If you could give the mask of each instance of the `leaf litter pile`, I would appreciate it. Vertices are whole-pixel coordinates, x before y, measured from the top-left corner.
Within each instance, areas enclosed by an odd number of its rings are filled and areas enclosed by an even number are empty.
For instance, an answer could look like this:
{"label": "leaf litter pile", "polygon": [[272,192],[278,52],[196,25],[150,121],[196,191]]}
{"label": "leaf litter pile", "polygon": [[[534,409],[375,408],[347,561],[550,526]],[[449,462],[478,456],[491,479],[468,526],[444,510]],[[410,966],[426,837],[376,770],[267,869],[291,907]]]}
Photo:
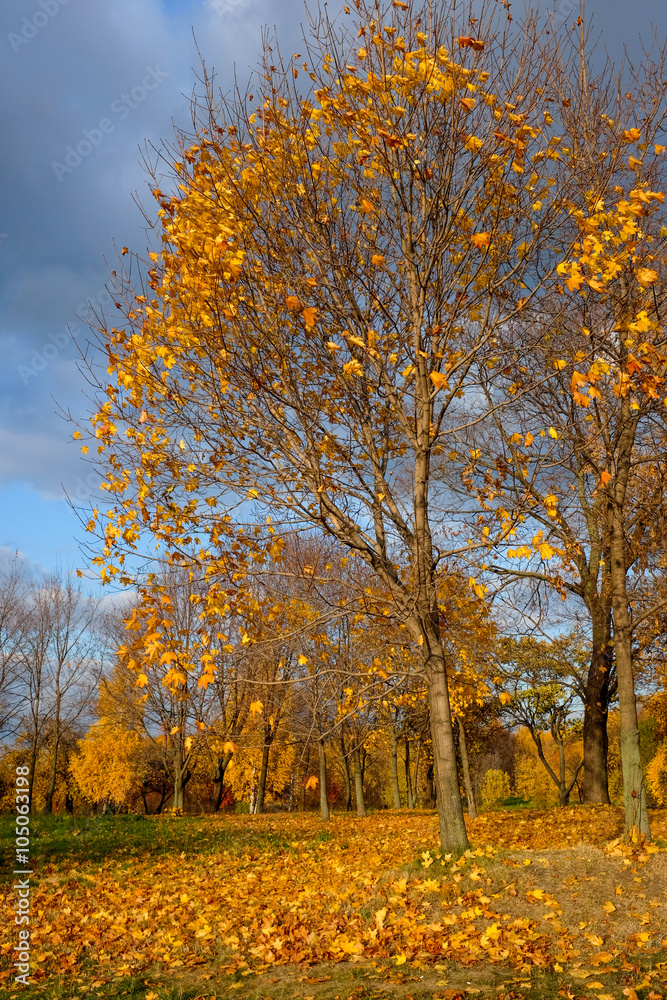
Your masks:
{"label": "leaf litter pile", "polygon": [[[561,974],[570,985],[562,995],[614,997],[604,986],[612,973],[629,972],[635,976],[623,992],[631,1000],[638,994],[658,1000],[667,984],[667,962],[660,961],[667,944],[667,852],[654,845],[638,845],[631,851],[620,840],[621,810],[597,807],[487,813],[468,824],[472,848],[458,858],[437,850],[437,818],[430,812],[381,812],[364,819],[340,815],[325,826],[313,815],[202,817],[198,822],[202,849],[174,855],[111,856],[101,862],[61,862],[44,865],[36,874],[32,896],[32,952],[37,982],[55,976],[126,976],[160,972],[220,979],[266,973],[285,965],[305,972],[326,962],[381,967],[393,974],[455,967],[473,972],[480,964],[520,976],[539,969]],[[1,898],[8,915],[3,924],[1,982],[8,983],[15,935],[13,890],[5,885]],[[206,849],[207,832],[220,823],[234,832],[236,848],[213,853]],[[654,838],[667,837],[667,811],[652,816]],[[447,984],[446,973],[437,996],[459,996]]]}

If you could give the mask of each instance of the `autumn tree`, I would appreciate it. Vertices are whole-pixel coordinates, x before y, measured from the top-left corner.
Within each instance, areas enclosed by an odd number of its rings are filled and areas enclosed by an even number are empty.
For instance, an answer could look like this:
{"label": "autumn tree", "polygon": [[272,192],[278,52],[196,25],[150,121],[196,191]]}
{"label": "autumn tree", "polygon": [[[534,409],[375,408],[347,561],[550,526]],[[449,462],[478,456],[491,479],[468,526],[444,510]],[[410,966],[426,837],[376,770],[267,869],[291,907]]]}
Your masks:
{"label": "autumn tree", "polygon": [[[550,98],[542,84],[548,54],[541,50],[535,20],[520,28],[495,4],[483,4],[480,18],[450,5],[393,4],[380,9],[360,1],[349,30],[319,19],[302,55],[286,65],[267,47],[261,74],[234,102],[219,102],[210,86],[195,110],[195,136],[181,139],[175,165],[178,191],[173,197],[156,188],[163,247],[149,261],[145,292],[134,298],[121,274],[118,301],[127,293],[126,324],[108,333],[110,383],[92,422],[112,507],[111,520],[96,515],[90,527],[105,537],[100,559],[106,575],[133,576],[117,559],[149,530],[172,551],[199,534],[239,545],[224,511],[249,494],[273,514],[318,527],[358,554],[376,574],[417,647],[428,691],[441,840],[449,849],[466,846],[442,636],[437,611],[437,573],[444,559],[471,548],[443,528],[448,503],[431,476],[434,458],[446,453],[462,395],[476,391],[473,363],[498,358],[508,323],[552,275],[561,219],[560,174],[571,153],[556,150],[543,120]],[[508,529],[501,516],[492,537]]]}
{"label": "autumn tree", "polygon": [[[584,719],[585,788],[588,801],[608,801],[606,769],[606,721],[609,702],[617,685],[622,721],[622,747],[627,834],[649,832],[639,747],[632,644],[634,630],[657,608],[654,598],[638,603],[630,576],[661,543],[654,526],[662,520],[664,451],[664,332],[661,324],[664,226],[664,51],[654,50],[623,78],[610,69],[592,76],[583,21],[581,37],[567,56],[557,45],[545,76],[558,108],[558,147],[572,150],[573,169],[562,196],[569,207],[562,240],[570,243],[576,230],[575,250],[557,265],[562,280],[535,310],[514,322],[515,356],[502,378],[482,376],[486,399],[515,401],[499,410],[482,448],[477,441],[469,481],[475,482],[492,507],[498,495],[517,519],[516,542],[507,552],[517,568],[498,560],[493,571],[525,580],[542,580],[563,596],[575,595],[589,611],[592,642]],[[536,323],[546,331],[543,340],[527,353],[521,345],[525,334],[532,336]]]}
{"label": "autumn tree", "polygon": [[[519,640],[502,640],[498,646],[496,667],[503,690],[500,695],[504,717],[514,725],[525,727],[536,748],[539,759],[558,790],[559,805],[566,806],[584,762],[582,756],[573,768],[568,768],[566,762],[566,741],[577,725],[577,711],[579,707],[580,685],[573,677],[572,661],[582,657],[576,643],[562,637],[551,641],[526,637]],[[549,734],[558,750],[558,771],[554,770],[546,754],[543,739],[545,734]]]}

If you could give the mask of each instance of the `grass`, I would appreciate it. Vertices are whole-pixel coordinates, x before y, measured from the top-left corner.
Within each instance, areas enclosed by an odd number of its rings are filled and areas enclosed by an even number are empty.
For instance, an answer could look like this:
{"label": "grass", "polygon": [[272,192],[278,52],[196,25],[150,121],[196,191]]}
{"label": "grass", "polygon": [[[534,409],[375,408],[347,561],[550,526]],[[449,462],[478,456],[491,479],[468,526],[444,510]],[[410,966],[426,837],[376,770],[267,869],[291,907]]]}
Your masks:
{"label": "grass", "polygon": [[534,968],[525,972],[480,966],[461,969],[446,961],[424,971],[406,973],[384,965],[336,966],[329,965],[303,970],[286,967],[277,968],[274,973],[220,978],[206,974],[196,980],[191,977],[166,981],[164,976],[116,977],[104,981],[89,977],[65,978],[6,992],[7,1000],[118,1000],[197,1000],[313,1000],[447,1000],[563,1000],[585,1000],[597,996],[610,996],[617,1000],[649,1000],[663,994],[667,975],[660,967],[667,964],[667,952],[663,950],[605,972],[597,972],[586,980],[544,969]]}
{"label": "grass", "polygon": [[[241,833],[220,823],[203,826],[199,817],[145,817],[141,815],[78,817],[62,815],[31,817],[30,858],[33,866],[40,867],[47,863],[69,863],[100,862],[110,857],[121,861],[138,855],[167,856],[220,853],[224,851],[241,854],[254,850],[273,848],[277,851],[289,850],[289,843],[282,837],[271,832],[246,830]],[[11,878],[15,837],[13,817],[2,815],[0,819],[0,855],[3,859],[2,881]],[[330,835],[323,831],[318,840],[325,842]]]}

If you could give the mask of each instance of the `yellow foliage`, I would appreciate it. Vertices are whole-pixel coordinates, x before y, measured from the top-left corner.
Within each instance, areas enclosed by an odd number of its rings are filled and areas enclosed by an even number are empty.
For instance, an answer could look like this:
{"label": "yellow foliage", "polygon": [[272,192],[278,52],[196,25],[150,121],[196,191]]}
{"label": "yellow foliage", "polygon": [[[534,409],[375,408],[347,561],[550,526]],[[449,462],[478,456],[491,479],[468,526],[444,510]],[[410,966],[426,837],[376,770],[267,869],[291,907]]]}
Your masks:
{"label": "yellow foliage", "polygon": [[499,769],[490,769],[485,773],[482,786],[482,800],[484,808],[490,809],[502,802],[503,800],[511,795],[511,784],[509,775],[505,772]]}
{"label": "yellow foliage", "polygon": [[117,804],[123,802],[141,776],[140,748],[141,741],[138,735],[103,717],[92,725],[86,737],[79,742],[79,751],[70,762],[70,772],[86,798],[95,803],[109,800]]}

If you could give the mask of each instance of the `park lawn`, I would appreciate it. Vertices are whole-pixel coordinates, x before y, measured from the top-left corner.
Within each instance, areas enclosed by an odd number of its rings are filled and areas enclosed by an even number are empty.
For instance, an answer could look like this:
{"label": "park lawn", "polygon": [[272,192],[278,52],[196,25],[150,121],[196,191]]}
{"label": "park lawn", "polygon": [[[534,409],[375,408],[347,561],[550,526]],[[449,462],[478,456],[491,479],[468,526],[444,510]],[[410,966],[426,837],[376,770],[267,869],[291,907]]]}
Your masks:
{"label": "park lawn", "polygon": [[586,997],[650,1000],[667,997],[667,849],[667,811],[652,814],[655,844],[629,852],[617,841],[623,824],[620,809],[577,807],[547,811],[528,810],[488,812],[468,824],[472,848],[458,859],[437,850],[437,819],[431,811],[380,811],[364,819],[337,813],[327,825],[311,814],[249,816],[36,818],[33,825],[32,936],[33,986],[15,986],[10,955],[17,940],[11,880],[12,817],[2,817],[0,833],[5,862],[0,904],[7,911],[0,936],[0,996],[47,1000],[81,997],[174,1000],[218,997],[269,1000],[402,997],[417,1000],[471,996],[509,998]]}

